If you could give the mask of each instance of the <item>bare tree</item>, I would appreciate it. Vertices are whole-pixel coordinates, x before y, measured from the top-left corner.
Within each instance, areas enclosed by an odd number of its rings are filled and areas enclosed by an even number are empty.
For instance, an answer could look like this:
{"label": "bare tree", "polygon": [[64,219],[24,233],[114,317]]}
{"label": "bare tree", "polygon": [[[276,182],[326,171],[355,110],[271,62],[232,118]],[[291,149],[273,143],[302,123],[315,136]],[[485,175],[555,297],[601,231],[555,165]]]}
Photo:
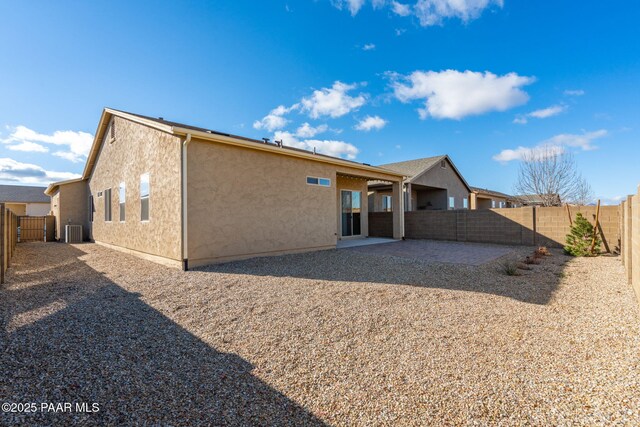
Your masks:
{"label": "bare tree", "polygon": [[576,192],[573,199],[567,201],[576,205],[583,206],[588,205],[593,202],[595,198],[594,193],[590,184],[581,176],[579,182],[577,183]]}
{"label": "bare tree", "polygon": [[534,195],[539,197],[543,206],[559,206],[563,202],[587,204],[592,192],[590,186],[577,170],[575,162],[571,154],[564,151],[560,148],[555,146],[542,146],[523,153],[518,178],[515,187],[516,193],[522,195]]}

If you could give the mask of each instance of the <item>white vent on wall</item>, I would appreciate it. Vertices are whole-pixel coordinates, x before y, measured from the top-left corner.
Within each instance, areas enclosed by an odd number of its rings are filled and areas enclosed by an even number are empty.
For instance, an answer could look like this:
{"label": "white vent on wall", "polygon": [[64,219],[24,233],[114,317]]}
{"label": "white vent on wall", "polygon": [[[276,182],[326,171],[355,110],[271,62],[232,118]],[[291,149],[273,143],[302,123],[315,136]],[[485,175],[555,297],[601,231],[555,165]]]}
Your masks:
{"label": "white vent on wall", "polygon": [[82,243],[82,225],[65,225],[65,243]]}

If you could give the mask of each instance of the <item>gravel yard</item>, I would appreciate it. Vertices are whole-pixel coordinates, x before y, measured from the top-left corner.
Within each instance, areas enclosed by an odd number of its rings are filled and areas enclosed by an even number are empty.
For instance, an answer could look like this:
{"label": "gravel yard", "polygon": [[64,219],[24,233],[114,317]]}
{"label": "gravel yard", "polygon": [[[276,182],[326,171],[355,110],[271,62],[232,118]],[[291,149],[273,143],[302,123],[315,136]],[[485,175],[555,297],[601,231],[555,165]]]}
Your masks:
{"label": "gravel yard", "polygon": [[[369,253],[358,250],[334,250],[237,262],[184,273],[92,244],[20,243],[5,285],[0,288],[0,394],[3,402],[38,403],[36,414],[1,413],[0,424],[177,425],[640,425],[640,311],[617,256],[573,260],[557,252],[515,278],[498,272],[499,259],[483,265],[446,264]],[[99,413],[41,413],[41,402],[99,403]],[[532,248],[517,248],[504,257],[522,259]]]}

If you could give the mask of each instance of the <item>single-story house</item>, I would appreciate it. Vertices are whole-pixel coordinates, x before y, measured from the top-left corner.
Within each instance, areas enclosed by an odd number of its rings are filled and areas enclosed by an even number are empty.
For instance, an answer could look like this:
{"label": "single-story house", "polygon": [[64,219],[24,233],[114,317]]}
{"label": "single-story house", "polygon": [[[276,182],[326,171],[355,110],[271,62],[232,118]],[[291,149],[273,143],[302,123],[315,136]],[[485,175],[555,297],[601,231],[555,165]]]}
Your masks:
{"label": "single-story house", "polygon": [[81,180],[55,183],[47,188],[62,224],[75,223],[85,226],[87,239],[162,263],[183,268],[251,257],[335,248],[340,239],[364,238],[368,236],[368,207],[363,198],[367,194],[368,182],[374,180],[388,182],[394,195],[393,238],[403,238],[402,173],[274,143],[266,142],[155,118],[106,108],[102,114]]}
{"label": "single-story house", "polygon": [[51,211],[55,217],[55,239],[60,240],[64,238],[64,225],[83,225],[83,240],[90,240],[91,218],[91,213],[89,209],[90,200],[87,191],[87,181],[82,178],[78,178],[69,180],[53,183],[46,188],[46,194],[50,196]]}
{"label": "single-story house", "polygon": [[[406,211],[431,210],[468,209],[469,196],[471,189],[447,154],[438,156],[380,165],[379,167],[394,171],[407,177],[404,181],[404,203]],[[393,197],[389,184],[377,182],[372,182],[369,186],[369,209],[373,212],[393,211]]]}
{"label": "single-story house", "polygon": [[475,209],[509,208],[518,207],[519,203],[514,197],[507,194],[487,189],[476,187],[471,187],[470,202],[470,208]]}
{"label": "single-story house", "polygon": [[0,202],[5,203],[6,207],[19,216],[44,216],[49,214],[50,210],[50,198],[44,193],[46,187],[16,185],[0,185]]}

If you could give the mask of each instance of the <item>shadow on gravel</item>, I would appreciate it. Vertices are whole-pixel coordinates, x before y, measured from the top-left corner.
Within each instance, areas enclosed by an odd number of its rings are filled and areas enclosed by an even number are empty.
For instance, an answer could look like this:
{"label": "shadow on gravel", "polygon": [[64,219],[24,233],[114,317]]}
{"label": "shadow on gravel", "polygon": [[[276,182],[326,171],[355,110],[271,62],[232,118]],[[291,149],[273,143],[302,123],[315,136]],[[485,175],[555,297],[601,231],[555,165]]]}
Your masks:
{"label": "shadow on gravel", "polygon": [[[10,283],[0,290],[0,394],[3,402],[25,403],[29,402],[78,403],[99,404],[99,413],[70,413],[0,414],[0,424],[9,425],[239,425],[324,425],[322,421],[252,374],[252,365],[237,355],[218,351],[140,300],[139,296],[126,291],[77,258],[85,253],[69,246],[57,253],[54,263],[62,267],[54,269],[41,280],[36,273],[21,277],[18,265]],[[18,286],[25,279],[34,280],[27,288]],[[76,282],[78,277],[86,278],[83,283]]]}
{"label": "shadow on gravel", "polygon": [[[337,282],[374,283],[411,286],[483,293],[506,297],[527,303],[543,305],[550,301],[560,282],[563,275],[564,264],[569,258],[556,251],[554,256],[545,258],[542,265],[533,265],[531,271],[519,270],[520,276],[508,276],[499,270],[500,259],[484,265],[467,265],[433,262],[422,259],[412,258],[407,254],[400,256],[391,256],[378,249],[367,250],[378,246],[382,249],[396,243],[384,244],[345,249],[320,251],[298,254],[258,258],[203,267],[196,270],[217,273],[281,277],[288,277]],[[516,260],[523,260],[525,256],[519,256],[511,249],[507,249],[505,258]],[[529,253],[533,253],[534,247],[522,247]]]}

